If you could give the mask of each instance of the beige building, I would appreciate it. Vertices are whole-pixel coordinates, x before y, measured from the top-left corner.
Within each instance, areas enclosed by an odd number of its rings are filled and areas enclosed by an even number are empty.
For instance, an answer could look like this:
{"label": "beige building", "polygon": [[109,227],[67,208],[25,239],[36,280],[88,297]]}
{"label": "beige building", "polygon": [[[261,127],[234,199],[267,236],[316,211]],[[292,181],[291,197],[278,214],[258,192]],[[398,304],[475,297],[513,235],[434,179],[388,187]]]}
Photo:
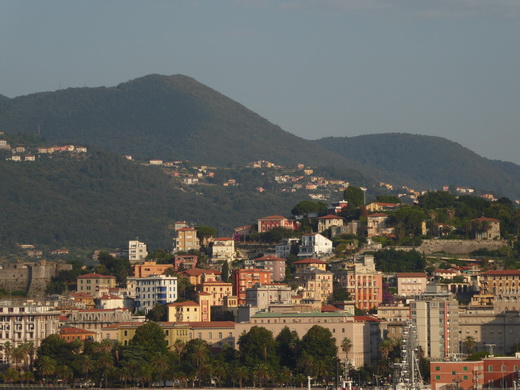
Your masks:
{"label": "beige building", "polygon": [[376,213],[367,216],[367,237],[381,236],[395,233],[394,232],[394,229],[386,224],[386,222],[388,215],[384,213]]}
{"label": "beige building", "polygon": [[100,341],[103,338],[101,329],[110,325],[122,322],[131,322],[131,312],[127,309],[122,308],[120,309],[93,309],[87,310],[85,309],[71,310],[64,325],[79,328],[96,332],[96,341]]}
{"label": "beige building", "polygon": [[500,220],[492,218],[481,217],[470,220],[475,229],[474,237],[475,239],[486,240],[500,239]]}
{"label": "beige building", "polygon": [[376,308],[382,303],[383,297],[383,282],[382,273],[375,269],[374,257],[371,255],[363,255],[354,259],[354,261],[346,266],[346,288],[351,297],[355,302],[357,307],[363,310],[370,310]]}
{"label": "beige building", "polygon": [[168,304],[168,321],[177,323],[182,322],[201,322],[201,311],[199,303],[192,301],[186,301],[184,302],[179,302]]}
{"label": "beige building", "polygon": [[[61,312],[56,310],[54,307],[46,305],[38,305],[34,303],[24,302],[8,301],[0,302],[0,345],[2,346],[8,342],[12,345],[12,350],[23,343],[32,342],[37,349],[41,344],[42,340],[51,335],[59,332],[60,319]],[[8,362],[5,353],[5,348],[0,348],[0,360],[5,363]]]}
{"label": "beige building", "polygon": [[399,296],[408,297],[417,295],[423,293],[426,289],[427,281],[427,277],[426,273],[397,273],[397,277],[398,293]]}
{"label": "beige building", "polygon": [[209,282],[204,282],[196,286],[196,291],[206,293],[210,295],[209,300],[209,306],[220,306],[224,304],[225,297],[232,296],[233,294],[233,287],[231,283],[228,283],[216,281],[207,281]]}
{"label": "beige building", "polygon": [[480,293],[484,295],[492,295],[496,296],[500,294],[520,294],[520,270],[490,270],[481,274],[480,281]]}
{"label": "beige building", "polygon": [[176,231],[177,235],[174,242],[174,252],[186,252],[190,250],[200,250],[200,242],[198,238],[196,229],[191,228],[187,227],[183,227]]}
{"label": "beige building", "polygon": [[109,293],[109,289],[115,288],[116,284],[116,277],[109,275],[104,275],[93,273],[82,275],[77,278],[77,293],[85,293],[90,295],[94,297],[99,297],[102,295]]}
{"label": "beige building", "polygon": [[[371,364],[371,353],[373,346],[377,346],[379,341],[377,334],[371,334],[371,326],[369,322],[365,321],[356,321],[356,318],[346,313],[339,312],[317,313],[271,313],[259,312],[251,316],[250,322],[236,323],[236,340],[241,334],[246,333],[254,326],[258,326],[263,327],[273,332],[275,338],[285,326],[296,332],[301,339],[314,325],[318,325],[331,331],[333,337],[335,338],[338,349],[338,355],[341,360],[348,358],[354,367],[359,367],[366,363]],[[352,347],[347,356],[341,348],[341,343],[345,338],[349,338],[352,343]]]}
{"label": "beige building", "polygon": [[[102,339],[110,340],[115,342],[116,341],[121,345],[129,345],[136,332],[137,328],[145,324],[144,322],[133,322],[129,321],[129,322],[116,323],[103,327],[101,332],[102,334]],[[168,347],[171,348],[177,340],[183,341],[185,343],[191,339],[191,329],[188,323],[179,324],[168,322],[158,322],[159,326],[163,329]]]}
{"label": "beige building", "polygon": [[318,233],[321,233],[326,230],[334,226],[337,227],[343,226],[344,222],[344,218],[340,217],[341,216],[333,215],[330,214],[328,215],[317,218],[318,222]]}
{"label": "beige building", "polygon": [[296,279],[302,288],[301,294],[303,301],[310,303],[315,302],[325,304],[333,291],[333,273],[315,268],[308,268],[300,272],[296,273]]}
{"label": "beige building", "polygon": [[424,352],[426,357],[433,359],[446,359],[455,357],[459,352],[460,348],[459,339],[459,307],[458,302],[449,291],[446,291],[445,286],[439,285],[428,285],[424,293],[411,302],[411,316],[416,325],[417,330],[418,342]]}
{"label": "beige building", "polygon": [[212,260],[217,261],[227,261],[229,262],[234,260],[236,256],[235,253],[235,241],[231,238],[224,237],[222,238],[217,238],[213,241],[212,248]]}
{"label": "beige building", "polygon": [[279,282],[285,279],[286,269],[286,259],[280,258],[273,256],[270,255],[255,259],[255,268],[267,270],[271,273],[271,280],[275,282]]}
{"label": "beige building", "polygon": [[326,270],[327,263],[325,261],[313,258],[309,258],[301,260],[294,262],[294,264],[296,269],[296,273],[304,271],[306,269],[311,267],[316,268],[323,271],[327,271]]}

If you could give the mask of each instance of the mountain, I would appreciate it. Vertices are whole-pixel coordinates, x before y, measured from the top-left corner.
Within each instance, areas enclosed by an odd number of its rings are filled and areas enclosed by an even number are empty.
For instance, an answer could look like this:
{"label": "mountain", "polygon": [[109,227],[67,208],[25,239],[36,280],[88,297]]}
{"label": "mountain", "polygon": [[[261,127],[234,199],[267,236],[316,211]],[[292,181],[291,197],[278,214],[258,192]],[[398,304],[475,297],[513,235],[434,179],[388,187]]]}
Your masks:
{"label": "mountain", "polygon": [[359,173],[352,171],[362,168],[347,158],[339,156],[312,142],[296,136],[285,131],[236,102],[189,77],[181,75],[170,76],[150,75],[109,88],[73,88],[51,92],[39,93],[0,101],[0,128],[10,132],[39,133],[49,142],[71,142],[97,149],[142,158],[156,158],[166,160],[191,160],[224,166],[230,164],[243,164],[258,160],[266,160],[288,166],[304,163],[311,166],[333,165],[352,170],[350,174],[361,179]]}
{"label": "mountain", "polygon": [[12,98],[0,99],[0,131],[38,134],[51,143],[71,143],[88,146],[90,150],[102,150],[143,159],[188,160],[221,166],[235,166],[258,160],[267,160],[289,167],[302,163],[312,167],[329,167],[337,178],[346,180],[353,184],[370,186],[377,181],[386,181],[395,184],[412,186],[419,189],[438,188],[444,185],[464,186],[517,198],[520,197],[520,167],[514,164],[486,159],[456,143],[442,138],[407,134],[383,134],[354,137],[331,137],[313,141],[303,139],[287,132],[238,103],[189,77],[181,75],[168,76],[150,75],[111,87],[87,88],[73,88]]}
{"label": "mountain", "polygon": [[399,133],[389,133],[385,134],[375,134],[352,137],[329,137],[320,139],[315,142],[340,155],[347,156],[368,168],[375,167],[386,172],[377,179],[386,180],[395,184],[398,172],[401,184],[417,185],[423,188],[439,188],[445,185],[452,185],[474,188],[515,197],[520,197],[520,166],[512,163],[486,159],[459,144],[440,137]]}

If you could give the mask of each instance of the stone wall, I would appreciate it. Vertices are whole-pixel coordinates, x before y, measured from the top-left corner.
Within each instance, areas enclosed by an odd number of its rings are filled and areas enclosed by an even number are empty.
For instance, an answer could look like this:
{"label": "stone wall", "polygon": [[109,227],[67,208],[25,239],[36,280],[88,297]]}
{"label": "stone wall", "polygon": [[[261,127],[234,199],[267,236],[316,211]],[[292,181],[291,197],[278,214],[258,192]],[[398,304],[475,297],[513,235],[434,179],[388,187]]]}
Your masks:
{"label": "stone wall", "polygon": [[503,240],[444,240],[438,239],[436,240],[423,240],[421,246],[417,247],[397,247],[394,249],[403,250],[410,250],[414,249],[425,254],[431,254],[439,252],[444,252],[450,254],[468,254],[473,251],[480,249],[496,250],[500,248],[508,245],[508,242]]}

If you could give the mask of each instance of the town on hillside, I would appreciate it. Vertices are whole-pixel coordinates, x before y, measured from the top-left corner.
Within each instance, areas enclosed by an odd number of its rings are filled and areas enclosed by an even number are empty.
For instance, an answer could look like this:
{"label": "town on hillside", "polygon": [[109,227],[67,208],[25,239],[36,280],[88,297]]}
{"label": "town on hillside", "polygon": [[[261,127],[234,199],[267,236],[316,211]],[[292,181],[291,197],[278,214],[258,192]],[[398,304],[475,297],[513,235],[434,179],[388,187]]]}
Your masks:
{"label": "town on hillside", "polygon": [[0,271],[0,357],[2,364],[1,379],[6,383],[105,387],[126,386],[223,387],[304,386],[308,384],[348,388],[404,386],[444,389],[516,388],[520,380],[520,248],[518,244],[520,213],[513,201],[440,191],[420,193],[413,204],[404,204],[398,195],[381,195],[368,204],[365,189],[347,185],[341,201],[329,203],[311,200],[302,201],[286,214],[260,216],[252,225],[238,226],[226,236],[219,236],[212,226],[196,226],[187,221],[174,222],[171,248],[151,248],[139,238],[130,239],[124,248],[94,251],[91,265],[73,261],[63,261],[70,251],[64,248],[44,254],[34,245],[20,243],[20,248],[35,255],[39,260],[6,263]]}

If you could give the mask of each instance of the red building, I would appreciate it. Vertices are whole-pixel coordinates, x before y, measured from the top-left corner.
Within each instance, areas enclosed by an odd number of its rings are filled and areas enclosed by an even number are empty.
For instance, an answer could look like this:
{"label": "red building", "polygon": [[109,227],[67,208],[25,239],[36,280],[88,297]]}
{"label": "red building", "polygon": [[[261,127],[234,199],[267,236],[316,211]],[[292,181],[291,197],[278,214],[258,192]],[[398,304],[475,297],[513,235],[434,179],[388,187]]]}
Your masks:
{"label": "red building", "polygon": [[430,374],[431,390],[437,390],[444,389],[449,390],[459,388],[459,389],[472,390],[482,389],[485,382],[483,373],[484,369],[484,365],[483,361],[445,361],[441,362],[430,362]]}
{"label": "red building", "polygon": [[267,232],[275,228],[280,227],[286,229],[292,230],[296,230],[299,224],[295,220],[291,220],[285,217],[278,215],[274,215],[258,219],[258,232],[262,233]]}
{"label": "red building", "polygon": [[514,385],[514,380],[519,385],[520,375],[520,357],[518,353],[516,357],[496,357],[483,359],[484,373],[484,387],[489,388],[516,388]]}
{"label": "red building", "polygon": [[271,273],[269,270],[259,269],[234,269],[232,272],[233,295],[237,296],[239,305],[246,303],[246,289],[253,287],[257,282],[263,285],[271,283]]}

